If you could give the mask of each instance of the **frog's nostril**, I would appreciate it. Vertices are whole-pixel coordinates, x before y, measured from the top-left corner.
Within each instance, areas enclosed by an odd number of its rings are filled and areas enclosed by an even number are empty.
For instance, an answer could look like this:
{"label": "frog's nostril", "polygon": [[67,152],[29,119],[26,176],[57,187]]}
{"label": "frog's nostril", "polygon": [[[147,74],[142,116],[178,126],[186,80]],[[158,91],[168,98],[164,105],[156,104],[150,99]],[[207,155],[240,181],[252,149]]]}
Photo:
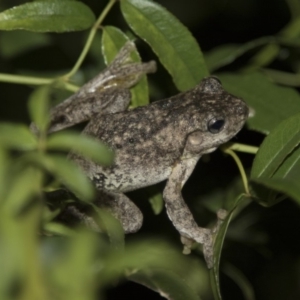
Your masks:
{"label": "frog's nostril", "polygon": [[249,113],[249,109],[247,105],[238,105],[236,108],[236,113],[239,115],[244,115],[248,117]]}

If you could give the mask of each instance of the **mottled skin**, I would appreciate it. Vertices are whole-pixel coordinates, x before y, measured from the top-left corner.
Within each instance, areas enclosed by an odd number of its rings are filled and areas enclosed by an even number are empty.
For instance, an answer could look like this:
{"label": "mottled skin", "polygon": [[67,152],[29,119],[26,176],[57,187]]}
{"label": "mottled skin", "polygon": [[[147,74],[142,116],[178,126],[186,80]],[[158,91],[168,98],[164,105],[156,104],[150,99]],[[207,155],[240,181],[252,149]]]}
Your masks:
{"label": "mottled skin", "polygon": [[126,111],[130,100],[128,88],[136,83],[143,74],[155,71],[155,66],[153,62],[145,64],[130,64],[126,63],[129,54],[133,47],[133,43],[128,43],[121,51],[111,66],[86,85],[77,93],[52,110],[52,125],[49,131],[55,131],[85,120],[90,120],[83,133],[95,137],[108,145],[115,151],[116,157],[113,165],[109,167],[103,167],[75,153],[71,153],[69,157],[79,165],[87,175],[95,184],[99,192],[97,204],[109,208],[112,212],[121,222],[126,232],[136,232],[142,224],[142,215],[139,210],[123,193],[154,184],[167,179],[167,183],[163,195],[168,215],[174,225],[179,232],[188,252],[192,240],[203,244],[204,255],[209,267],[213,265],[213,236],[225,215],[221,209],[218,215],[219,221],[214,229],[201,228],[196,223],[181,195],[181,189],[191,174],[197,162],[203,154],[212,152],[220,145],[232,138],[243,127],[248,115],[248,107],[242,100],[227,93],[216,78],[210,77],[205,79],[193,89],[164,100],[157,101],[149,105]]}

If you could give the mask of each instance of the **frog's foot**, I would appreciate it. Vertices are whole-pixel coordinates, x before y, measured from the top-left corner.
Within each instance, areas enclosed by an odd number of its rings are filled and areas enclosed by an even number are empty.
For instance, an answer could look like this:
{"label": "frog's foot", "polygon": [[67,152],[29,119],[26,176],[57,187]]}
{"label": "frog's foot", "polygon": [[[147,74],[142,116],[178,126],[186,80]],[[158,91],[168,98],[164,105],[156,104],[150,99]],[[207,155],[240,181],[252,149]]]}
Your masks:
{"label": "frog's foot", "polygon": [[213,228],[211,229],[204,228],[198,227],[197,230],[193,230],[192,234],[193,238],[192,239],[190,234],[188,238],[186,235],[181,235],[181,241],[184,246],[183,253],[186,254],[190,254],[192,245],[197,242],[203,245],[203,254],[207,265],[209,269],[213,267],[214,259],[213,261],[214,250],[214,246],[215,238],[219,230],[221,225],[225,219],[227,215],[227,211],[223,209],[219,209],[217,213],[217,221]]}
{"label": "frog's foot", "polygon": [[224,209],[219,209],[217,212],[217,221],[213,228],[212,227],[212,232],[213,234],[217,234],[220,228],[220,227],[224,221],[228,214],[228,212]]}

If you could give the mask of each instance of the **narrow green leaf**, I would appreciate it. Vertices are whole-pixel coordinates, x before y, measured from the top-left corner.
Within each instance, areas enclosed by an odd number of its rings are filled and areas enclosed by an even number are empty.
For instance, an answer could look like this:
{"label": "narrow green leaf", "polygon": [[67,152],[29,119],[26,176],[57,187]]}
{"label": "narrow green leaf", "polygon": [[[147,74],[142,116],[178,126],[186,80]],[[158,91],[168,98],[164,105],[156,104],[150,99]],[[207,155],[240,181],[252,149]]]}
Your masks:
{"label": "narrow green leaf", "polygon": [[288,0],[290,1],[286,1],[286,5],[289,7],[289,11],[291,15],[292,19],[296,19],[299,15],[300,17],[300,2],[297,0]]}
{"label": "narrow green leaf", "polygon": [[208,52],[204,53],[204,56],[206,64],[210,72],[212,72],[216,70],[221,67],[231,63],[239,56],[238,52],[241,46],[238,44],[226,44],[218,47],[214,48]]}
{"label": "narrow green leaf", "polygon": [[96,251],[98,248],[98,238],[96,234],[85,230],[74,232],[74,233],[69,239],[67,247],[65,247],[63,255],[58,252],[58,256],[51,265],[51,281],[56,288],[61,299],[68,299],[79,300],[83,299],[90,300],[95,299],[95,293],[97,281],[95,278],[95,263]]}
{"label": "narrow green leaf", "polygon": [[7,213],[12,216],[16,215],[18,213],[25,208],[26,204],[33,199],[33,197],[37,195],[41,187],[41,182],[42,176],[41,171],[34,168],[28,167],[30,168],[24,168],[17,173],[9,186],[9,189],[4,201],[2,209]]}
{"label": "narrow green leaf", "polygon": [[225,89],[229,92],[244,99],[251,108],[254,109],[254,117],[248,119],[247,123],[251,129],[267,134],[275,128],[279,123],[300,111],[300,96],[295,89],[279,86],[271,82],[267,77],[260,73],[252,73],[250,74],[239,74],[235,75],[231,74],[218,74],[219,77]]}
{"label": "narrow green leaf", "polygon": [[121,250],[124,249],[125,244],[125,240],[124,231],[122,226],[121,223],[108,212],[98,207],[94,206],[95,209],[99,217],[99,222],[104,225],[104,229],[109,239],[111,247],[111,249],[117,250]]}
{"label": "narrow green leaf", "polygon": [[152,1],[130,0],[125,0],[120,2],[123,15],[125,19],[134,32],[147,42],[152,48],[157,55],[161,62],[171,75],[177,88],[182,92],[193,87],[204,77],[208,75],[208,72],[203,57],[202,53],[196,41],[185,26],[162,6]]}
{"label": "narrow green leaf", "polygon": [[284,121],[278,126],[266,137],[257,154],[254,160],[253,166],[251,172],[251,177],[252,179],[261,177],[266,178],[270,178],[275,172],[291,152],[299,145],[300,141],[300,114],[297,114]]}
{"label": "narrow green leaf", "polygon": [[[13,284],[17,278],[25,285],[20,290],[17,298],[21,298],[26,299],[29,294],[31,299],[46,299],[46,291],[41,270],[40,259],[39,261],[40,253],[38,247],[38,242],[40,238],[38,233],[40,224],[41,208],[39,203],[35,202],[36,205],[31,205],[26,207],[27,209],[22,211],[22,215],[16,216],[9,215],[6,210],[1,210],[0,225],[1,245],[0,249],[1,255],[0,263],[2,271],[5,276],[2,276],[0,287],[0,290],[5,292],[0,294],[6,296],[0,299],[11,299],[10,293],[7,288]],[[10,280],[10,282],[6,281],[7,276]]]}
{"label": "narrow green leaf", "polygon": [[221,292],[220,290],[219,271],[219,267],[221,255],[221,253],[224,241],[229,224],[233,216],[233,214],[235,210],[239,204],[244,198],[244,195],[240,195],[240,196],[236,198],[235,202],[219,229],[215,238],[214,245],[214,262],[213,267],[210,271],[211,284],[215,299],[216,300],[222,300]]}
{"label": "narrow green leaf", "polygon": [[[109,65],[113,60],[120,50],[125,44],[126,42],[130,40],[127,35],[120,30],[120,29],[113,26],[105,26],[104,28],[103,26],[102,43],[102,51],[105,61],[106,65]],[[138,52],[137,51],[133,51],[130,56],[130,62],[140,62],[141,60]]]}
{"label": "narrow green leaf", "polygon": [[[185,261],[185,256],[178,251],[175,251],[174,247],[168,244],[163,241],[151,240],[141,241],[127,244],[124,251],[110,251],[109,255],[105,259],[101,270],[103,274],[101,278],[103,284],[107,284],[118,278],[126,272],[129,277],[130,271],[134,273],[139,270],[149,270],[156,268],[172,270],[176,273],[180,271]],[[174,264],[175,260],[177,264]]]}
{"label": "narrow green leaf", "polygon": [[296,147],[294,151],[286,157],[286,158],[273,175],[272,177],[275,178],[282,178],[295,180],[300,182],[300,148]]}
{"label": "narrow green leaf", "polygon": [[[300,203],[300,188],[298,179],[297,181],[296,181],[292,179],[272,178],[256,178],[251,180],[253,182],[258,185],[263,187],[266,188],[264,192],[265,192],[266,196],[264,197],[260,197],[259,202],[261,204],[265,206],[270,206],[275,204],[279,202],[283,198],[276,198],[276,194],[278,193],[282,193],[290,197],[295,200],[299,205]],[[268,195],[266,191],[270,191]]]}
{"label": "narrow green leaf", "polygon": [[73,235],[74,234],[74,230],[66,226],[59,223],[49,222],[43,226],[43,230],[48,232],[49,233],[57,236],[57,235],[69,237]]}
{"label": "narrow green leaf", "polygon": [[61,156],[48,155],[48,163],[52,168],[52,173],[56,175],[58,179],[60,179],[74,194],[78,195],[80,199],[89,201],[94,198],[94,189],[92,184],[88,178],[84,175],[77,165],[72,162]]}
{"label": "narrow green leaf", "polygon": [[41,167],[51,173],[63,184],[71,191],[82,200],[89,201],[93,199],[94,195],[94,188],[90,180],[84,175],[82,170],[74,163],[63,156],[57,155],[45,155],[38,153],[31,153],[27,155],[24,155],[23,159],[24,163],[28,163],[35,164]]}
{"label": "narrow green leaf", "polygon": [[[258,53],[263,54],[260,58],[256,57],[257,61],[261,60],[259,63],[265,64],[266,63],[274,58],[273,55],[277,56],[276,55],[281,45],[289,47],[299,47],[299,38],[292,37],[274,36],[266,36],[258,39],[253,40],[243,44],[228,44],[222,45],[211,50],[205,54],[205,60],[207,65],[210,72],[212,72],[231,63],[241,56],[253,49],[266,45],[267,46],[262,49],[266,49],[262,52]],[[250,65],[247,69],[251,69],[253,66]]]}
{"label": "narrow green leaf", "polygon": [[23,4],[4,11],[0,15],[0,30],[13,30],[20,29],[38,32],[63,32],[84,30],[92,26],[95,21],[95,16],[88,6],[78,1],[69,1],[53,0],[51,1],[39,1]]}
{"label": "narrow green leaf", "polygon": [[[276,57],[279,53],[280,49],[279,45],[275,44],[269,44],[264,47],[253,57],[251,61],[251,65],[249,66],[248,70],[254,70],[262,67],[272,62]],[[296,40],[300,35],[300,18],[298,15],[297,18],[295,18],[288,23],[279,33],[280,38],[286,39],[289,40]]]}
{"label": "narrow green leaf", "polygon": [[273,205],[285,199],[284,197],[278,197],[278,193],[284,193],[289,196],[298,201],[300,196],[296,196],[298,192],[297,184],[300,180],[300,148],[296,146],[296,149],[292,153],[288,155],[272,176],[271,180],[272,179],[276,180],[280,180],[280,189],[276,188],[272,188],[271,183],[265,183],[264,180],[261,184],[259,179],[266,179],[264,178],[255,178],[252,181],[252,188],[255,192],[258,198],[257,201],[261,204],[267,206]]}
{"label": "narrow green leaf", "polygon": [[50,119],[49,114],[49,108],[50,94],[51,90],[50,86],[43,86],[38,88],[30,95],[28,104],[28,108],[29,112],[32,122],[36,125],[40,132],[44,132],[46,131],[49,124]]}
{"label": "narrow green leaf", "polygon": [[76,133],[71,131],[65,131],[63,132],[58,132],[53,134],[48,138],[46,146],[50,150],[60,150],[73,151],[93,160],[94,161],[102,165],[110,165],[113,161],[114,155],[112,151],[104,144],[98,141],[91,137],[81,134]]}
{"label": "narrow green leaf", "polygon": [[200,300],[199,296],[196,293],[182,277],[175,273],[167,270],[161,269],[149,269],[151,270],[139,271],[129,276],[128,279],[132,280],[145,286],[157,292],[162,296],[167,299],[178,300]]}
{"label": "narrow green leaf", "polygon": [[50,36],[46,34],[39,34],[27,31],[10,31],[8,32],[1,32],[0,41],[1,45],[0,50],[1,55],[6,59],[10,59],[23,53],[27,52],[43,47],[50,46],[52,42]]}
{"label": "narrow green leaf", "polygon": [[149,201],[151,205],[153,211],[155,215],[156,215],[160,214],[164,206],[164,202],[163,199],[162,194],[163,193],[159,192],[149,198]]}
{"label": "narrow green leaf", "polygon": [[253,287],[247,278],[239,269],[232,265],[226,264],[225,268],[223,268],[223,272],[235,282],[239,287],[242,292],[244,297],[243,298],[247,300],[256,300],[255,295]]}
{"label": "narrow green leaf", "polygon": [[9,189],[8,183],[10,178],[9,173],[10,166],[11,162],[7,152],[2,148],[0,146],[0,204],[2,200],[4,200],[5,195]]}
{"label": "narrow green leaf", "polygon": [[37,140],[33,133],[31,132],[27,126],[19,124],[5,123],[0,123],[0,145],[9,148],[11,148],[19,150],[32,150],[36,148],[37,146]]}
{"label": "narrow green leaf", "polygon": [[[107,65],[111,63],[117,54],[124,45],[129,39],[122,31],[115,27],[111,26],[106,26],[103,28],[102,43],[102,51],[105,61]],[[147,80],[146,76],[143,77],[136,86],[134,86],[131,90],[132,99],[131,100],[132,106],[135,107],[149,104],[149,96]],[[131,62],[142,62],[138,51],[133,51],[130,56]]]}
{"label": "narrow green leaf", "polygon": [[246,43],[241,45],[235,44],[226,44],[211,50],[207,53],[205,53],[205,60],[208,67],[211,72],[226,65],[231,63],[239,57],[244,54],[250,50],[269,43],[274,42],[275,38],[266,36],[268,37],[263,37]]}

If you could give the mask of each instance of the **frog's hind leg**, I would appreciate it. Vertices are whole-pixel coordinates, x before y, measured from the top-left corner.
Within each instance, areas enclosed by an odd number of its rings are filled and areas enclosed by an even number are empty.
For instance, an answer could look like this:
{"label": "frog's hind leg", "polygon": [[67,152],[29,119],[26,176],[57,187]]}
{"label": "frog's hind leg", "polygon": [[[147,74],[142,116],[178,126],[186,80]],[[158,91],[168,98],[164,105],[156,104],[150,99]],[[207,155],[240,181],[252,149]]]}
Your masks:
{"label": "frog's hind leg", "polygon": [[103,208],[108,210],[114,217],[120,221],[125,232],[126,233],[133,233],[137,231],[141,228],[143,221],[143,216],[141,212],[137,206],[124,194],[118,193],[109,193],[105,191],[99,191],[98,198],[95,203],[100,209]]}
{"label": "frog's hind leg", "polygon": [[[138,83],[145,74],[156,72],[156,63],[152,61],[146,63],[140,62],[131,62],[130,55],[135,48],[134,42],[127,42],[123,47],[109,66],[85,84],[74,94],[51,109],[50,114],[51,121],[48,132],[55,132],[82,122],[91,120],[95,115],[113,113],[125,110],[129,103],[130,97],[130,93],[128,89]],[[38,128],[32,122],[31,129],[33,132],[38,133]]]}
{"label": "frog's hind leg", "polygon": [[110,212],[121,223],[125,233],[133,233],[139,230],[143,222],[143,215],[139,209],[126,195],[117,193],[108,193],[104,191],[98,191],[97,198],[92,206],[83,202],[79,201],[75,195],[64,189],[46,193],[45,196],[47,203],[49,202],[52,210],[61,208],[61,202],[67,199],[73,199],[72,203],[66,203],[60,214],[56,218],[55,220],[72,227],[80,224],[89,229],[97,232],[101,232],[104,230],[99,225],[95,217],[95,210],[100,209],[104,209]]}

